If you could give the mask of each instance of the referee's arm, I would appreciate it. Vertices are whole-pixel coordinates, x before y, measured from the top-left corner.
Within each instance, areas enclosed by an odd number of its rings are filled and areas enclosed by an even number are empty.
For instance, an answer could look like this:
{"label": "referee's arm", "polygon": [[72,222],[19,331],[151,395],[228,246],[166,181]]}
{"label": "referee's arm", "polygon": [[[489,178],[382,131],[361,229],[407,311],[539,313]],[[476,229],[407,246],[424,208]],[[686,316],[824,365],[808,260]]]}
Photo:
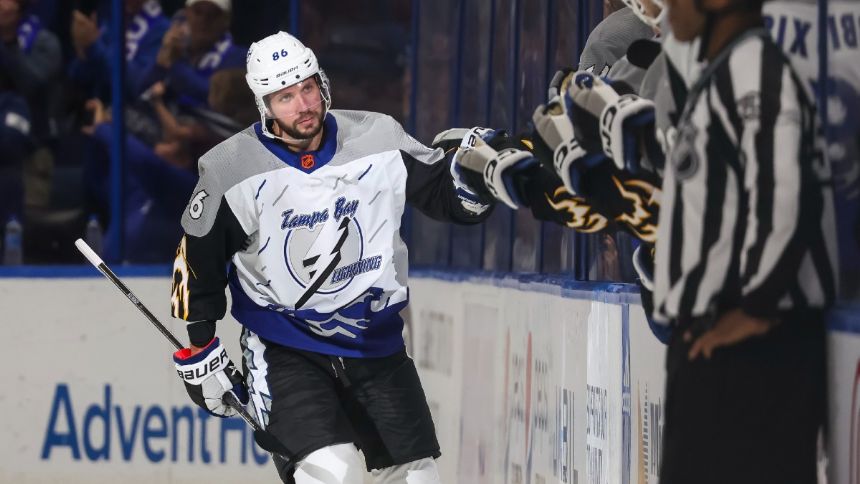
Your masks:
{"label": "referee's arm", "polygon": [[804,160],[802,155],[811,153],[809,146],[812,142],[809,130],[804,128],[805,112],[799,101],[798,86],[792,80],[790,71],[784,63],[766,63],[762,64],[760,92],[741,97],[736,105],[742,128],[739,147],[746,205],[746,227],[740,256],[741,308],[749,315],[762,318],[772,318],[793,306],[789,293],[796,286],[799,267],[804,255],[805,244],[804,235],[815,230],[815,219],[820,213],[820,198],[808,167],[812,160]]}

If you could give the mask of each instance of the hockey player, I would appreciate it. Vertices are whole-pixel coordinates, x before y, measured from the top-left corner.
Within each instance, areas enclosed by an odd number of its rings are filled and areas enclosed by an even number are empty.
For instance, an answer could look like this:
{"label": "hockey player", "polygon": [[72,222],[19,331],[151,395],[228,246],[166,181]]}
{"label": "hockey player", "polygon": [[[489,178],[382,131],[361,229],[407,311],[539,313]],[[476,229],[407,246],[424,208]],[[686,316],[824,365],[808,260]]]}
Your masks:
{"label": "hockey player", "polygon": [[626,7],[615,11],[602,20],[590,33],[579,59],[578,69],[588,71],[600,75],[604,75],[608,73],[618,60],[623,58],[631,44],[640,39],[647,39],[653,36],[652,28],[646,23],[641,21],[641,14],[634,8],[636,0],[622,0]]}
{"label": "hockey player", "polygon": [[[289,450],[297,463],[294,468],[275,458],[279,474],[286,483],[362,483],[364,474],[359,448],[377,483],[439,483],[435,460],[440,453],[431,416],[413,362],[405,353],[400,312],[408,304],[407,252],[398,230],[406,201],[433,218],[463,224],[479,223],[489,215],[490,206],[454,177],[442,149],[429,149],[407,135],[393,118],[373,112],[331,110],[330,85],[313,52],[295,38],[281,31],[251,45],[247,59],[247,82],[255,96],[261,121],[216,146],[199,160],[200,181],[181,221],[186,234],[180,242],[174,266],[172,315],[186,321],[191,346],[173,355],[192,400],[217,416],[232,415],[220,398],[229,390],[241,396],[245,387],[258,420]],[[227,301],[223,289],[229,285],[232,298],[232,315],[244,326],[241,340],[246,377],[244,383],[215,335],[215,321],[224,318]]]}

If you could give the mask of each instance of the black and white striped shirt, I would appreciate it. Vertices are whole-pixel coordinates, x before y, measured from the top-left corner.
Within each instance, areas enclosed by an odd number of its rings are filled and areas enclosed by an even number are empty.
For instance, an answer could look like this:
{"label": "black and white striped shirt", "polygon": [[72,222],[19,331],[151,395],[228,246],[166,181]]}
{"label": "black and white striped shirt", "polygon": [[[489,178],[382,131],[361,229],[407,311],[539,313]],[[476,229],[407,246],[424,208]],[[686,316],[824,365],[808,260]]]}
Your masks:
{"label": "black and white striped shirt", "polygon": [[834,213],[829,165],[821,154],[821,141],[813,106],[795,72],[764,29],[755,29],[740,36],[708,65],[692,89],[678,127],[677,140],[668,156],[664,176],[661,215],[656,246],[654,308],[654,319],[664,323],[705,316],[715,316],[738,306],[754,317],[773,317],[799,310],[824,308],[831,304],[836,293],[835,269],[837,265]]}

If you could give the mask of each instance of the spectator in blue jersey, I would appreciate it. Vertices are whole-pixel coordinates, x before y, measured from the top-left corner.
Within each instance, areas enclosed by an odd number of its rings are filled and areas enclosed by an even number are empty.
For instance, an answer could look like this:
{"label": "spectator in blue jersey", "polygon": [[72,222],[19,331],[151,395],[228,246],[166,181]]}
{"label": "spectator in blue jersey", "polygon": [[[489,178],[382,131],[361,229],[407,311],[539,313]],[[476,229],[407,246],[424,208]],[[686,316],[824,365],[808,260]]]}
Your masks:
{"label": "spectator in blue jersey", "polygon": [[[132,134],[127,134],[126,139],[126,162],[127,174],[125,182],[123,227],[126,252],[136,262],[153,263],[168,260],[180,228],[175,216],[176,207],[183,207],[197,180],[195,166],[189,161],[191,154],[184,150],[154,150]],[[95,98],[86,102],[86,108],[92,112],[93,124],[83,128],[85,134],[91,135],[102,147],[107,148],[111,144],[110,112],[99,99]],[[103,193],[99,194],[103,199],[107,191],[108,167],[103,163],[98,163],[92,176],[102,181],[96,189]],[[104,248],[106,257],[125,259],[124,255],[116,253],[116,248],[107,243]],[[120,228],[114,224],[108,224],[106,242],[114,239],[109,235]]]}
{"label": "spectator in blue jersey", "polygon": [[[75,56],[69,67],[69,76],[84,92],[87,97],[98,96],[106,99],[109,92],[110,72],[110,41],[107,18],[99,19],[96,12],[88,14],[76,9],[73,13],[71,32]],[[126,90],[127,94],[135,94],[140,90],[138,85],[143,76],[153,66],[161,45],[161,40],[170,26],[170,21],[162,12],[160,4],[157,0],[125,0],[125,28]]]}
{"label": "spectator in blue jersey", "polygon": [[219,69],[243,67],[247,50],[234,44],[229,30],[231,18],[231,0],[186,0],[186,8],[176,14],[172,25],[165,35],[156,62],[143,79],[141,86],[145,89],[160,81],[164,81],[169,91],[182,106],[195,107],[207,104],[210,77]]}
{"label": "spectator in blue jersey", "polygon": [[34,16],[26,14],[30,3],[25,0],[0,0],[0,72],[4,73],[12,88],[25,98],[33,121],[32,132],[44,141],[51,133],[49,120],[52,116],[56,77],[60,71],[62,59],[59,41],[54,34],[43,28],[39,20]]}

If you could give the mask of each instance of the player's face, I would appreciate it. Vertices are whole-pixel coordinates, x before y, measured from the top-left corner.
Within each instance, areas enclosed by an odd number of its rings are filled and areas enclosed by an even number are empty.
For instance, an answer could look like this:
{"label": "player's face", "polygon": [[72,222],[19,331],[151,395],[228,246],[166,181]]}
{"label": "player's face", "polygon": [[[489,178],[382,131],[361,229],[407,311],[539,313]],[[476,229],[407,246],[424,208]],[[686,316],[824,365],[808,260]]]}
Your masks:
{"label": "player's face", "polygon": [[672,32],[677,39],[684,42],[692,41],[701,34],[704,29],[705,19],[704,15],[696,9],[695,0],[667,0],[668,14],[668,19],[672,29]]}
{"label": "player's face", "polygon": [[281,90],[269,96],[267,102],[270,112],[281,129],[290,137],[296,139],[310,139],[317,135],[322,128],[324,114],[322,94],[315,78],[311,78]]}

